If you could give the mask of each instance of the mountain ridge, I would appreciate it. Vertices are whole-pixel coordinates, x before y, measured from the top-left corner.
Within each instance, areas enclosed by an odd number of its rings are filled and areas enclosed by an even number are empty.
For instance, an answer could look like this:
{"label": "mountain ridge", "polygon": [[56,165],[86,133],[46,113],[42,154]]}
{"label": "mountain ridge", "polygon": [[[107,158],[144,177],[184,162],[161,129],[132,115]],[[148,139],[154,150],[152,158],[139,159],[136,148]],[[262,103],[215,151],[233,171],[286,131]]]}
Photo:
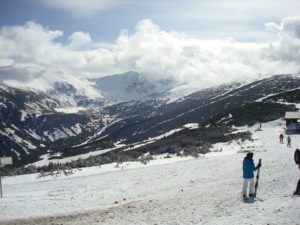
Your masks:
{"label": "mountain ridge", "polygon": [[[79,110],[71,112],[57,111],[58,108],[62,109],[67,106],[44,92],[32,92],[4,86],[0,86],[0,118],[6,119],[1,124],[0,142],[1,154],[13,156],[18,166],[38,161],[45,154],[49,156],[58,155],[62,158],[95,151],[117,148],[123,146],[129,147],[133,145],[148,144],[147,140],[159,140],[154,138],[161,136],[173,130],[179,132],[184,129],[185,124],[195,123],[202,127],[216,125],[222,118],[227,118],[229,114],[233,115],[231,122],[227,119],[223,119],[222,123],[217,125],[228,126],[246,124],[251,122],[254,118],[245,123],[246,119],[241,117],[244,112],[254,114],[255,110],[260,109],[260,113],[268,113],[265,117],[257,115],[260,120],[265,120],[277,118],[286,110],[297,110],[294,106],[280,103],[278,96],[289,101],[289,94],[293,90],[294,102],[298,101],[296,91],[300,86],[300,80],[299,75],[279,75],[246,84],[236,83],[226,84],[201,90],[172,102],[165,98],[149,98],[145,100],[122,102],[106,106],[96,107],[82,106]],[[67,87],[66,91],[75,92],[71,87]],[[267,109],[277,110],[272,117],[272,111]],[[30,100],[35,102],[31,105]]]}

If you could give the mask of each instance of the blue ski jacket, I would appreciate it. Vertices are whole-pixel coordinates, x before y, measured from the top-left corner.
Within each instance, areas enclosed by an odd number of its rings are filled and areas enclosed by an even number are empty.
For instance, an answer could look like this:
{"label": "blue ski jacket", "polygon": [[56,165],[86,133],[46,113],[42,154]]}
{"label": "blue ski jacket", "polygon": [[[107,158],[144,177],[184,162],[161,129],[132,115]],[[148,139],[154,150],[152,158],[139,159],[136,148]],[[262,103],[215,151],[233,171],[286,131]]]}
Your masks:
{"label": "blue ski jacket", "polygon": [[254,171],[256,171],[258,167],[258,166],[255,167],[253,160],[248,158],[244,158],[243,163],[243,178],[248,179],[254,178]]}

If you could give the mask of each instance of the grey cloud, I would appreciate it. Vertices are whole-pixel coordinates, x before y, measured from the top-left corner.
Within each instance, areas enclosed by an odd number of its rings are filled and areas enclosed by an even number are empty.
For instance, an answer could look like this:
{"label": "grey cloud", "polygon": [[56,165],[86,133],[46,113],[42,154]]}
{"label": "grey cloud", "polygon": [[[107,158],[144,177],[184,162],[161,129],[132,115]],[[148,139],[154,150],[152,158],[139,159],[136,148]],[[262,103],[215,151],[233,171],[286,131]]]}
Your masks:
{"label": "grey cloud", "polygon": [[281,26],[282,30],[287,33],[299,39],[300,39],[300,17],[294,17],[292,18],[287,18],[282,21]]}
{"label": "grey cloud", "polygon": [[52,8],[58,9],[66,11],[75,16],[80,17],[88,17],[100,12],[104,11],[114,6],[117,2],[116,0],[75,0],[77,1],[71,0],[66,0],[60,1],[62,0],[47,0],[43,1],[37,1],[48,6]]}
{"label": "grey cloud", "polygon": [[42,74],[37,72],[34,68],[27,67],[29,68],[23,67],[15,67],[14,65],[10,65],[12,66],[0,67],[0,80],[17,80],[21,82],[30,82],[30,81],[39,77],[43,75]]}
{"label": "grey cloud", "polygon": [[[271,30],[278,33],[279,38],[277,42],[270,43],[269,48],[264,54],[271,58],[276,60],[280,60],[286,62],[292,62],[296,64],[300,65],[300,41],[299,43],[300,35],[300,17],[293,17],[289,18],[284,18],[280,24],[272,23],[266,23],[266,30]],[[296,72],[300,71],[298,69]]]}

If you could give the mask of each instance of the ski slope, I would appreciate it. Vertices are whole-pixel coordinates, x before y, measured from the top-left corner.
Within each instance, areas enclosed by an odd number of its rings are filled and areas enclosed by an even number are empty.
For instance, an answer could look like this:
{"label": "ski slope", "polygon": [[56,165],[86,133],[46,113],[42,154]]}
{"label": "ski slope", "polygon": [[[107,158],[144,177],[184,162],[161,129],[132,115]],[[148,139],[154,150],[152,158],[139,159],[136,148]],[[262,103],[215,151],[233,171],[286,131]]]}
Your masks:
{"label": "ski slope", "polygon": [[[300,175],[300,171],[294,162],[293,155],[295,148],[300,146],[300,135],[291,135],[292,141],[292,148],[286,148],[286,142],[280,145],[278,137],[282,130],[283,122],[278,120],[262,125],[262,131],[256,131],[258,125],[249,128],[245,127],[239,129],[253,131],[254,142],[237,143],[239,142],[219,143],[213,147],[216,151],[196,158],[163,158],[152,161],[146,165],[137,162],[133,163],[113,164],[98,167],[84,168],[69,176],[37,178],[36,174],[12,177],[4,177],[3,182],[3,189],[4,198],[0,199],[0,224],[6,225],[11,224],[37,224],[41,225],[52,224],[76,225],[89,224],[118,224],[123,225],[134,224],[138,225],[147,224],[232,224],[280,224],[285,225],[300,224],[300,197],[292,195]],[[261,158],[262,164],[257,200],[253,203],[243,203],[241,198],[242,180],[242,161],[247,150],[253,151],[255,163]]]}

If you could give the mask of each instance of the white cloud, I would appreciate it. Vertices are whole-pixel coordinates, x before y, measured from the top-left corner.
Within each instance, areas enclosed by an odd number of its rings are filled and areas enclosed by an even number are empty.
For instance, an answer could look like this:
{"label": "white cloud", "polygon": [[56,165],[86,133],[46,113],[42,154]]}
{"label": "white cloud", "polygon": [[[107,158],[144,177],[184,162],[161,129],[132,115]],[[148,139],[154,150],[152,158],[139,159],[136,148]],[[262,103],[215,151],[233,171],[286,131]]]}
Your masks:
{"label": "white cloud", "polygon": [[278,32],[281,30],[280,26],[277,24],[273,22],[267,22],[269,23],[265,23],[265,27],[266,31],[273,32],[277,33]]}
{"label": "white cloud", "polygon": [[81,32],[74,32],[73,34],[69,36],[69,40],[71,41],[69,45],[68,46],[72,49],[77,50],[81,48],[82,47],[86,46],[86,45],[91,43],[92,41],[92,40],[89,33]]}
{"label": "white cloud", "polygon": [[55,42],[55,39],[63,35],[62,31],[55,30],[53,31],[43,27],[35,22],[28,22],[23,26],[17,26],[3,27],[0,31],[0,58],[10,58],[18,60],[19,62],[25,60],[33,63],[42,62],[47,62],[51,57],[55,57],[54,55],[58,54],[62,47],[61,44]]}
{"label": "white cloud", "polygon": [[14,62],[14,60],[5,58],[0,58],[0,68],[3,67],[7,67],[11,66]]}
{"label": "white cloud", "polygon": [[[0,80],[7,80],[10,75],[15,80],[34,83],[36,88],[38,81],[45,87],[41,80],[47,80],[50,76],[52,80],[59,79],[60,74],[70,74],[63,78],[71,81],[71,77],[77,80],[92,77],[125,72],[131,70],[142,72],[155,79],[172,77],[180,81],[187,81],[200,88],[237,80],[256,79],[275,74],[299,72],[300,45],[299,32],[300,18],[287,18],[282,20],[281,24],[271,23],[266,24],[266,29],[277,32],[278,37],[277,41],[262,43],[239,43],[230,38],[212,41],[190,36],[183,33],[164,31],[150,20],[143,20],[138,23],[133,33],[123,30],[115,42],[110,44],[107,49],[103,43],[94,43],[88,33],[76,32],[69,37],[70,43],[64,45],[55,39],[63,35],[63,31],[51,30],[33,22],[29,22],[22,26],[3,27],[0,31],[0,60],[13,60],[15,64],[12,68],[0,71]],[[89,48],[82,48],[88,44]],[[78,86],[81,82],[75,82]]]}

